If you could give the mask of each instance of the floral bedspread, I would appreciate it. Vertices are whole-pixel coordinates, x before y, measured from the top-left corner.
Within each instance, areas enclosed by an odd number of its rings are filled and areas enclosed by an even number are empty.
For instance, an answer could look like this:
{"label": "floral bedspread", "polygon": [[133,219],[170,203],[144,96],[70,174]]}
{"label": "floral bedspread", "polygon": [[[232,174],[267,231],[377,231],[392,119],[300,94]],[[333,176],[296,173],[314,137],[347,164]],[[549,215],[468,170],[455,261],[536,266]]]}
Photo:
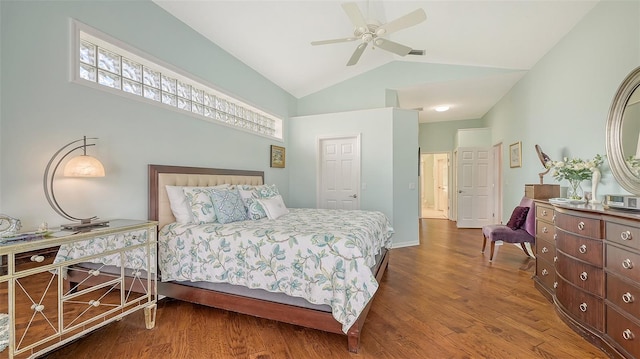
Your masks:
{"label": "floral bedspread", "polygon": [[[55,264],[70,260],[99,254],[107,251],[116,250],[128,247],[143,245],[147,243],[147,230],[137,230],[135,231],[119,233],[91,238],[84,240],[61,245],[54,260]],[[149,257],[147,247],[143,246],[127,250],[123,252],[85,260],[87,262],[115,266],[119,267],[123,266],[130,269],[143,269],[147,268],[147,262],[150,256],[150,268],[152,272],[155,272],[155,253],[153,251]],[[66,271],[63,270],[63,275],[66,276]]]}
{"label": "floral bedspread", "polygon": [[290,209],[290,213],[271,221],[267,218],[222,224],[212,223],[198,225],[173,223],[162,228],[159,234],[159,267],[162,274],[162,281],[203,281],[228,283],[301,297],[312,303],[330,305],[335,319],[340,322],[345,333],[356,320],[378,288],[378,284],[370,268],[375,265],[375,257],[383,247],[390,247],[393,230],[388,219],[383,213],[375,211],[356,211],[317,209]]}

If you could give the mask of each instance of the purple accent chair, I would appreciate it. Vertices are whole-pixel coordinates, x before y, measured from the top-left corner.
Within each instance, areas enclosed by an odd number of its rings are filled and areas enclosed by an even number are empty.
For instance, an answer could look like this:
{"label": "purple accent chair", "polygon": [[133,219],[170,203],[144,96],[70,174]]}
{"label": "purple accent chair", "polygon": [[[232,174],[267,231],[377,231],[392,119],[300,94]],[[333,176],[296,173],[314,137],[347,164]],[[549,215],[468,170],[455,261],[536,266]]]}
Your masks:
{"label": "purple accent chair", "polygon": [[494,254],[496,241],[502,241],[505,243],[520,243],[523,250],[530,258],[535,256],[527,250],[526,243],[532,244],[535,243],[535,205],[533,200],[524,196],[518,206],[529,207],[529,208],[524,225],[520,229],[513,230],[507,226],[502,224],[497,224],[487,225],[482,228],[482,232],[484,237],[482,251],[483,254],[486,247],[487,239],[491,240],[491,250],[489,260],[492,261]]}

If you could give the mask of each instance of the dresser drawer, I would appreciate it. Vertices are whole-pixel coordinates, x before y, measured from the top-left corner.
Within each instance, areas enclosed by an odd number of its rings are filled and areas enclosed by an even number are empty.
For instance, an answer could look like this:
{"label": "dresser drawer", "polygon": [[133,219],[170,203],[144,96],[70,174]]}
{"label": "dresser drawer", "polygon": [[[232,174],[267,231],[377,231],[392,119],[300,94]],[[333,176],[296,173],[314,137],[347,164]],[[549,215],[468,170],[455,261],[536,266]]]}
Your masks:
{"label": "dresser drawer", "polygon": [[626,351],[635,358],[640,357],[640,326],[615,309],[607,305],[606,312],[607,317],[606,324],[606,334],[622,347]]}
{"label": "dresser drawer", "polygon": [[558,212],[556,212],[555,225],[560,229],[586,237],[595,238],[603,238],[602,234],[601,222],[599,219],[580,217]]}
{"label": "dresser drawer", "polygon": [[581,288],[591,293],[600,297],[604,297],[604,270],[600,268],[575,260],[567,256],[558,250],[557,253],[558,259],[555,266],[558,275],[576,286]]}
{"label": "dresser drawer", "polygon": [[553,261],[549,262],[541,258],[537,258],[536,263],[536,275],[539,282],[551,292],[553,292],[555,287],[556,277],[555,267]]}
{"label": "dresser drawer", "polygon": [[564,231],[558,230],[556,234],[556,249],[561,251],[569,255],[599,267],[603,266],[603,240],[597,240],[580,237]]}
{"label": "dresser drawer", "polygon": [[541,258],[549,262],[553,263],[556,251],[555,242],[549,242],[541,238],[537,238],[536,247],[535,245],[536,253],[536,257]]}
{"label": "dresser drawer", "polygon": [[555,227],[552,223],[548,222],[538,219],[536,222],[536,237],[544,239],[548,241],[553,242],[555,241]]}
{"label": "dresser drawer", "polygon": [[639,283],[631,282],[622,278],[615,274],[610,273],[606,273],[606,299],[634,317],[640,318],[640,292]]}
{"label": "dresser drawer", "polygon": [[608,271],[617,273],[634,281],[640,282],[640,255],[630,252],[627,250],[608,244],[606,247],[606,267]]}
{"label": "dresser drawer", "polygon": [[556,297],[558,301],[575,319],[592,327],[600,331],[604,331],[604,305],[603,300],[597,297],[571,285],[560,278],[557,279]]}
{"label": "dresser drawer", "polygon": [[540,219],[544,219],[546,221],[552,224],[554,220],[554,216],[555,212],[553,207],[551,206],[540,204],[537,203],[535,207],[536,209],[536,218]]}
{"label": "dresser drawer", "polygon": [[22,271],[39,267],[53,263],[53,261],[59,248],[58,246],[54,246],[56,247],[45,248],[37,250],[19,253],[16,253],[14,256],[15,272],[18,273]]}
{"label": "dresser drawer", "polygon": [[640,228],[634,227],[624,222],[620,223],[608,222],[606,224],[606,240],[613,242],[636,249],[640,249]]}

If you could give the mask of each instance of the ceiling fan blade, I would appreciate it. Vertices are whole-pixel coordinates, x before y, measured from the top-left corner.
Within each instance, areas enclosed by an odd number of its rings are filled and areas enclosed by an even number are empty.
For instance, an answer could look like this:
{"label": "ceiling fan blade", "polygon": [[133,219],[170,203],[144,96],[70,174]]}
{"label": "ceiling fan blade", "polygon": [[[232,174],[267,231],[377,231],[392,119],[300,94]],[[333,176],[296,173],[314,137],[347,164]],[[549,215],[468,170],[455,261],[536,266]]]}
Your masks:
{"label": "ceiling fan blade", "polygon": [[421,8],[380,26],[376,31],[377,36],[382,36],[388,34],[416,25],[426,20],[426,12]]}
{"label": "ceiling fan blade", "polygon": [[358,46],[352,55],[350,59],[347,64],[347,66],[351,66],[356,64],[359,60],[362,54],[366,48],[368,43],[364,42],[358,45]]}
{"label": "ceiling fan blade", "polygon": [[380,38],[375,39],[375,45],[380,48],[387,51],[394,53],[401,56],[405,56],[411,52],[412,48],[406,46],[386,39]]}
{"label": "ceiling fan blade", "polygon": [[347,38],[333,39],[327,40],[315,41],[311,42],[311,45],[320,45],[337,43],[354,41],[358,39],[359,38],[352,37]]}
{"label": "ceiling fan blade", "polygon": [[342,4],[343,9],[349,18],[356,28],[362,28],[367,29],[367,25],[365,20],[356,2],[352,2],[350,3],[346,3]]}

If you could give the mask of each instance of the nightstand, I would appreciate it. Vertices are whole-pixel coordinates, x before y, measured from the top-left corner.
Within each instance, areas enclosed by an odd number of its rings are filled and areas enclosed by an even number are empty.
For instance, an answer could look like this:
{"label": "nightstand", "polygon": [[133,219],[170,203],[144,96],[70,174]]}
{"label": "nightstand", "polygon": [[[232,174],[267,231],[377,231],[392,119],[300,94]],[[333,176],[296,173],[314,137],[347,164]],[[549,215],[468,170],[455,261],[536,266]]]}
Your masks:
{"label": "nightstand", "polygon": [[0,336],[0,359],[27,358],[36,357],[83,336],[92,331],[139,310],[144,310],[147,329],[154,328],[157,296],[156,252],[157,248],[157,223],[152,221],[130,220],[111,220],[109,226],[90,229],[80,232],[56,231],[45,238],[30,240],[0,243],[0,302],[0,326],[2,322],[2,313],[8,314],[8,342]]}

